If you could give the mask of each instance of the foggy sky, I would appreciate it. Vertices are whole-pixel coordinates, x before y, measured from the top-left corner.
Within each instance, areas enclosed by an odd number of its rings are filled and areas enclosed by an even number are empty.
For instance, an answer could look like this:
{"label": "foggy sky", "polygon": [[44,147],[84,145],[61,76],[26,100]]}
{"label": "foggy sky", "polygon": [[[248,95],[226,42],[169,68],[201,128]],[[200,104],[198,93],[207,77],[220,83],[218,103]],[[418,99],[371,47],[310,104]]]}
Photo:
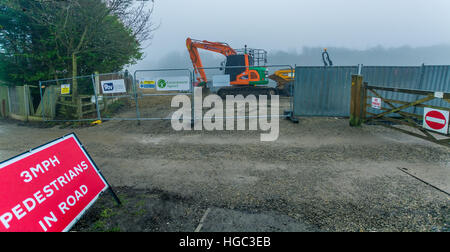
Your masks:
{"label": "foggy sky", "polygon": [[[155,0],[154,22],[161,25],[155,33],[150,45],[145,49],[145,59],[129,69],[144,69],[161,65],[173,55],[187,56],[185,42],[187,37],[204,40],[226,42],[234,48],[250,47],[267,49],[272,55],[287,53],[291,55],[306,53],[310,50],[318,50],[325,47],[342,51],[349,50],[355,52],[380,50],[386,52],[395,48],[400,51],[397,56],[408,58],[408,53],[412,54],[413,64],[421,60],[414,57],[414,48],[420,47],[423,52],[434,46],[447,51],[441,52],[448,60],[450,40],[450,1],[446,0],[294,0],[187,0]],[[298,60],[297,64],[314,65],[321,65],[320,52],[315,64]],[[333,55],[341,62],[353,62],[343,54]],[[215,60],[218,56],[202,52],[206,56]],[[424,52],[423,60],[431,60]],[[360,63],[370,62],[362,58]],[[433,65],[442,63],[428,62]]]}

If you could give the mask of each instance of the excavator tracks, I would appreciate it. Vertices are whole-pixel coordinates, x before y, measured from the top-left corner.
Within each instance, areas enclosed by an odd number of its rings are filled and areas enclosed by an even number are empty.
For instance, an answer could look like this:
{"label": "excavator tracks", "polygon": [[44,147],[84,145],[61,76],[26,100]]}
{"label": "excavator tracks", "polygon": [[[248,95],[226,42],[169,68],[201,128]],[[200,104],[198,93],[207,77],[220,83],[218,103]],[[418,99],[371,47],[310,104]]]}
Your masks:
{"label": "excavator tracks", "polygon": [[242,86],[240,87],[232,87],[222,88],[217,91],[217,93],[222,99],[226,99],[226,95],[231,95],[235,96],[237,95],[241,95],[245,97],[249,95],[254,95],[258,97],[260,95],[266,95],[270,98],[271,95],[278,95],[278,91],[276,88],[264,87],[246,86]]}

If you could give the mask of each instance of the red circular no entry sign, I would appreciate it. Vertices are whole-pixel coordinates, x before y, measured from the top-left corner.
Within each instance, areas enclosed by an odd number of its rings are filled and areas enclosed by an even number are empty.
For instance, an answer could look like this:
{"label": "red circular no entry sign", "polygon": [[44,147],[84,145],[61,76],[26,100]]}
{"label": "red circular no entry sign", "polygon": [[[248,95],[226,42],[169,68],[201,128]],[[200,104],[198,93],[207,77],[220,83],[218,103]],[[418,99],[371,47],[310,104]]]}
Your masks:
{"label": "red circular no entry sign", "polygon": [[433,129],[438,130],[443,129],[447,124],[446,118],[441,112],[434,110],[430,111],[425,115],[425,121],[428,126]]}

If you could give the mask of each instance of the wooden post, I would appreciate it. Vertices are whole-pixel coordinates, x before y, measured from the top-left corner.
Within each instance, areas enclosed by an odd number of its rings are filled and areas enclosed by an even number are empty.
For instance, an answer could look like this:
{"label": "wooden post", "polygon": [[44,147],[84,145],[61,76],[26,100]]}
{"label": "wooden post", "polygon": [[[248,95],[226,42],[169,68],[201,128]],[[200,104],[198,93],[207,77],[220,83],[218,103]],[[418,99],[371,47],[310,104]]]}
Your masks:
{"label": "wooden post", "polygon": [[11,99],[9,88],[10,87],[7,87],[7,91],[8,103],[8,116],[11,115],[12,112]]}
{"label": "wooden post", "polygon": [[25,117],[27,122],[29,121],[29,117],[30,113],[29,108],[29,102],[27,93],[28,85],[24,85],[23,88],[24,103]]}
{"label": "wooden post", "polygon": [[97,70],[94,75],[95,76],[94,79],[95,84],[94,84],[95,86],[95,90],[94,90],[96,93],[98,97],[100,94],[100,89],[101,91],[100,84],[100,78],[99,74],[100,74]]}
{"label": "wooden post", "polygon": [[6,104],[5,99],[2,99],[2,117],[6,118]]}
{"label": "wooden post", "polygon": [[367,99],[368,93],[367,88],[368,84],[367,82],[363,82],[362,91],[361,90],[362,98],[362,112],[361,119],[362,117],[362,122],[366,122],[365,121],[367,117]]}
{"label": "wooden post", "polygon": [[82,106],[82,101],[81,97],[77,97],[76,101],[77,105],[77,107],[78,119],[82,119],[83,115]]}
{"label": "wooden post", "polygon": [[72,95],[74,99],[77,99],[78,97],[78,85],[77,74],[78,76],[77,56],[74,52],[72,55]]}
{"label": "wooden post", "polygon": [[[352,75],[351,97],[350,108],[350,126],[361,126],[363,120],[362,119],[362,112],[363,106],[362,108],[363,101],[362,103],[363,94],[362,96],[363,86],[363,77],[360,75]],[[365,105],[365,100],[364,103]]]}

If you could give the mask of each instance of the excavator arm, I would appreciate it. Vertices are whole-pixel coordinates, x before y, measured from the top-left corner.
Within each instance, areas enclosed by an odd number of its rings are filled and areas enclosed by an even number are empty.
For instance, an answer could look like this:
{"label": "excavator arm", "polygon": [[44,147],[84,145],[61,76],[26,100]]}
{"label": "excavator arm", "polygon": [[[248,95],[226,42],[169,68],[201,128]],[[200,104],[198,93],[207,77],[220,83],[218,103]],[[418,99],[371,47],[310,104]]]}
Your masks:
{"label": "excavator arm", "polygon": [[196,73],[200,77],[197,77],[198,84],[202,82],[206,83],[207,79],[198,50],[201,49],[215,52],[221,54],[225,56],[235,55],[238,53],[227,44],[219,42],[211,42],[204,40],[202,41],[198,40],[194,40],[190,38],[187,38],[186,43],[187,48],[189,52],[192,63]]}

